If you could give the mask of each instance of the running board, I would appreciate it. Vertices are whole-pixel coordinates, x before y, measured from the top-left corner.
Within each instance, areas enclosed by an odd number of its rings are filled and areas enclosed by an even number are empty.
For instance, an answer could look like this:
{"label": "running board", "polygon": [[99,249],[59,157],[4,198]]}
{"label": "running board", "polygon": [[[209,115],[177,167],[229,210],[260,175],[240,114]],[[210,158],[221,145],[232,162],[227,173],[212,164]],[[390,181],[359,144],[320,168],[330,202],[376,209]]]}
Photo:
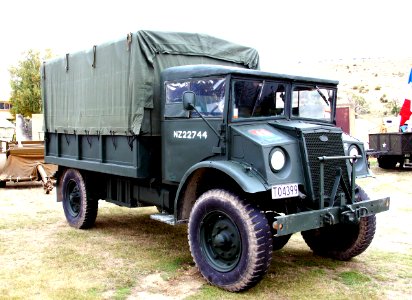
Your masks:
{"label": "running board", "polygon": [[158,221],[171,225],[176,225],[176,221],[174,215],[170,214],[160,213],[156,214],[154,214],[150,215],[150,218],[154,220]]}

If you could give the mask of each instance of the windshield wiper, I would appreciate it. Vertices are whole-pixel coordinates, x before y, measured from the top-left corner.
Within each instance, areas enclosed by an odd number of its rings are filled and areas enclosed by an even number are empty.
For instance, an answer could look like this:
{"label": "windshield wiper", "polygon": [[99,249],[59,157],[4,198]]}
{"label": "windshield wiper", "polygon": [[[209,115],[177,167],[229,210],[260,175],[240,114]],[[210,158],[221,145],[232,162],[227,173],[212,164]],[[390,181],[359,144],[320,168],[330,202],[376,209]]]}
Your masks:
{"label": "windshield wiper", "polygon": [[328,106],[330,105],[329,102],[326,97],[323,93],[319,88],[318,86],[315,86],[316,89],[319,94],[323,99]]}
{"label": "windshield wiper", "polygon": [[265,79],[262,83],[262,86],[260,87],[260,91],[258,96],[254,104],[253,111],[252,109],[251,117],[253,117],[255,111],[259,103],[260,106],[261,97],[263,92],[263,90],[265,83]]}

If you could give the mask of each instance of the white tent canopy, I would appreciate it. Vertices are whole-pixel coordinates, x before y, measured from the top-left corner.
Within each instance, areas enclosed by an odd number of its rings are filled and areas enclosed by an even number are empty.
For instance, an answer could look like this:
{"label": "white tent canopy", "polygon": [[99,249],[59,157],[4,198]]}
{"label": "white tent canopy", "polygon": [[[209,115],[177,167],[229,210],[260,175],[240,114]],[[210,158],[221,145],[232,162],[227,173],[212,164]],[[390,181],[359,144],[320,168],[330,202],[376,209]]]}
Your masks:
{"label": "white tent canopy", "polygon": [[15,125],[6,119],[4,119],[0,118],[0,128],[15,128]]}
{"label": "white tent canopy", "polygon": [[15,129],[15,125],[6,119],[0,118],[0,139],[3,140],[8,140],[12,139]]}

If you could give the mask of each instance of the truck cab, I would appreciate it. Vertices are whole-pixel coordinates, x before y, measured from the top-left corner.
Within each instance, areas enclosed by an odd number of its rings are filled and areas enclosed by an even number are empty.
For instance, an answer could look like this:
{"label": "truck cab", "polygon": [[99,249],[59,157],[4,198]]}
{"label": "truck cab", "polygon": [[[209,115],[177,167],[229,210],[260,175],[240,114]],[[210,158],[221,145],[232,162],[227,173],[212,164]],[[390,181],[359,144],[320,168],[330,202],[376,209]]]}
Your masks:
{"label": "truck cab", "polygon": [[[250,241],[243,243],[243,235],[253,236],[259,247],[267,247],[266,256],[273,249],[278,250],[286,244],[292,234],[300,231],[309,247],[316,253],[340,259],[346,260],[363,252],[372,240],[375,227],[374,214],[388,209],[389,198],[370,200],[365,191],[355,183],[356,178],[369,175],[365,151],[361,142],[345,134],[335,126],[335,114],[338,82],[334,81],[226,67],[198,65],[169,68],[163,72],[162,151],[162,181],[166,184],[178,184],[173,212],[175,223],[189,222],[189,241],[195,262],[206,278],[212,277],[212,283],[230,290],[242,289],[239,282],[232,283],[241,263],[243,251],[252,246]],[[242,217],[247,219],[249,206],[254,208],[250,222],[257,219],[259,225],[266,229],[266,236],[250,225],[235,221]],[[267,258],[257,255],[256,260]]]}
{"label": "truck cab", "polygon": [[[365,176],[369,174],[362,143],[342,133],[340,129],[335,127],[335,115],[337,88],[338,82],[334,81],[269,73],[259,71],[225,67],[200,65],[169,68],[163,74],[164,89],[163,94],[164,108],[162,112],[162,180],[166,183],[181,183],[181,189],[189,177],[200,171],[205,177],[208,172],[213,173],[207,181],[223,184],[229,180],[221,180],[220,176],[231,178],[233,184],[238,186],[243,192],[251,194],[263,193],[268,199],[303,198],[307,207],[314,208],[320,192],[320,182],[323,181],[324,202],[330,201],[340,193],[350,189],[350,175],[354,169],[355,176]],[[345,159],[322,163],[327,172],[320,178],[320,163],[317,157],[328,156],[345,156],[354,155],[360,156],[353,161]],[[341,171],[338,187],[333,190],[336,179],[335,172],[330,172],[336,165]],[[190,97],[191,102],[188,108],[184,100]]]}

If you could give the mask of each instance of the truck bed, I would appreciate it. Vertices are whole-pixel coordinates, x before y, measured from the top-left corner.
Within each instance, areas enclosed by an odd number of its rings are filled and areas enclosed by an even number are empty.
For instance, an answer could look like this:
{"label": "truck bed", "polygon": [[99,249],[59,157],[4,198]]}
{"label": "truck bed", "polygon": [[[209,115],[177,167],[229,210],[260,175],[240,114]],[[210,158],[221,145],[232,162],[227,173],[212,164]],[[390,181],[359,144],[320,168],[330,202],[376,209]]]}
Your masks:
{"label": "truck bed", "polygon": [[406,132],[404,133],[385,133],[369,134],[369,148],[374,152],[376,152],[382,155],[397,155],[412,154],[412,132]]}
{"label": "truck bed", "polygon": [[59,133],[46,133],[45,162],[72,168],[80,168],[85,170],[121,176],[133,178],[149,178],[159,176],[160,172],[160,137],[128,136],[121,136],[87,135]]}

